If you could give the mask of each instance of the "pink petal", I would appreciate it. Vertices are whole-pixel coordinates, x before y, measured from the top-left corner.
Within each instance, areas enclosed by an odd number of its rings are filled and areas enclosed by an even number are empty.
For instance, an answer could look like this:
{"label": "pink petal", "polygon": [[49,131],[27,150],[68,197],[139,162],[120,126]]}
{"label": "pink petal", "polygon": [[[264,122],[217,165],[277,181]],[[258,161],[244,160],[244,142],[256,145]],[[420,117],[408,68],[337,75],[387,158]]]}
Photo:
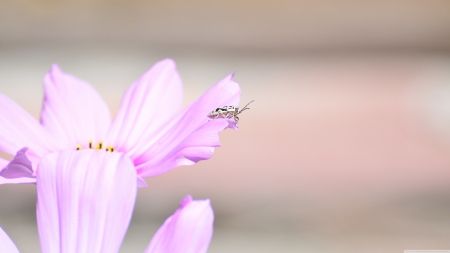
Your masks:
{"label": "pink petal", "polygon": [[0,176],[10,179],[23,177],[34,178],[36,169],[39,162],[40,162],[40,158],[37,154],[27,147],[25,147],[18,151],[16,155],[9,163],[9,164],[0,171]]}
{"label": "pink petal", "polygon": [[[13,178],[5,178],[1,176],[1,171],[0,173],[0,185],[3,184],[23,184],[32,183],[36,183],[36,178],[25,177]],[[0,168],[4,168],[1,170],[4,170],[8,164],[8,161],[5,160],[0,158]]]}
{"label": "pink petal", "polygon": [[25,147],[18,151],[16,155],[9,163],[4,160],[0,160],[1,167],[3,167],[0,171],[0,184],[20,184],[35,183],[36,181],[35,174],[37,166],[39,163],[41,158],[37,154],[27,147]]}
{"label": "pink petal", "polygon": [[121,105],[111,127],[105,142],[106,145],[114,145],[115,150],[124,151],[128,151],[144,138],[147,136],[153,136],[156,130],[166,123],[179,109],[182,104],[183,96],[181,79],[176,69],[175,63],[170,58],[157,63],[138,80],[131,86],[127,90],[123,97]]}
{"label": "pink petal", "polygon": [[5,253],[19,253],[19,251],[15,245],[9,237],[0,226],[0,252]]}
{"label": "pink petal", "polygon": [[188,136],[184,140],[171,150],[170,154],[162,153],[161,154],[155,153],[155,157],[147,162],[137,166],[138,174],[142,177],[146,177],[155,176],[166,172],[178,166],[185,165],[192,165],[199,161],[208,159],[212,157],[214,151],[214,147],[219,147],[220,145],[218,133],[226,128],[230,125],[226,119],[215,119],[217,120],[212,120],[204,124],[198,129]]}
{"label": "pink petal", "polygon": [[151,241],[145,252],[148,253],[159,253],[163,252],[172,253],[202,253],[207,251],[213,232],[213,225],[214,215],[209,200],[199,200],[193,201],[191,196],[187,196],[180,204],[179,208],[172,216],[168,218],[157,232]]}
{"label": "pink petal", "polygon": [[25,111],[18,105],[7,97],[0,93],[0,150],[10,154],[15,154],[20,149],[26,146],[34,150],[37,154],[41,156],[58,148],[55,144],[54,140],[51,137],[39,123],[39,122]]}
{"label": "pink petal", "polygon": [[44,252],[118,252],[122,241],[131,218],[136,196],[136,172],[130,160],[122,153],[89,150],[75,151],[67,150],[59,153],[52,153],[43,158],[37,170],[37,212],[38,226],[42,250]]}
{"label": "pink petal", "polygon": [[[212,156],[203,154],[205,149],[219,146],[218,133],[228,127],[235,128],[235,122],[231,123],[224,119],[211,120],[206,116],[214,109],[228,105],[238,106],[240,98],[240,89],[238,84],[231,79],[233,75],[229,75],[210,89],[196,101],[182,112],[169,123],[165,129],[161,129],[158,135],[151,136],[154,138],[144,139],[132,150],[127,153],[133,160],[135,165],[139,170],[138,174],[144,177],[151,176],[163,173],[177,166],[192,164],[198,161],[210,158]],[[199,159],[189,159],[194,156],[192,147],[199,147]],[[184,156],[183,149],[189,149],[189,157]],[[185,157],[184,161],[176,161],[182,157]]]}
{"label": "pink petal", "polygon": [[145,188],[149,186],[147,184],[146,182],[142,177],[138,176],[137,177],[137,187],[141,188]]}
{"label": "pink petal", "polygon": [[90,139],[96,144],[103,139],[110,124],[111,119],[109,110],[106,104],[96,91],[87,83],[71,75],[62,72],[57,65],[53,65],[51,71],[47,73],[44,79],[44,86],[45,96],[43,109],[41,115],[41,123],[48,131],[52,133],[52,137],[58,140],[65,148],[74,149],[79,145],[87,147]]}

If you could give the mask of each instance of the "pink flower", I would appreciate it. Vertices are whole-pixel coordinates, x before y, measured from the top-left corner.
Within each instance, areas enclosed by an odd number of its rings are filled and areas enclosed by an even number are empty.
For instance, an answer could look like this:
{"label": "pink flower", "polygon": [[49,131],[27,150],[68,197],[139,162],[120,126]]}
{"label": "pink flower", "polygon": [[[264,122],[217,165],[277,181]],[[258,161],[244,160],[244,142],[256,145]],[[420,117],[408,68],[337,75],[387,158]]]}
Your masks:
{"label": "pink flower", "polygon": [[110,113],[105,103],[92,87],[84,81],[63,72],[55,64],[44,79],[45,99],[39,123],[15,103],[0,93],[0,151],[16,155],[12,161],[0,160],[0,183],[36,183],[35,175],[38,164],[45,155],[65,150],[70,150],[95,148],[124,153],[130,158],[137,173],[138,186],[146,186],[142,178],[162,174],[180,165],[191,165],[197,162],[211,157],[215,147],[220,146],[218,133],[227,128],[236,128],[236,124],[233,120],[221,119],[212,120],[207,117],[208,113],[218,107],[229,105],[237,106],[240,99],[240,86],[232,80],[232,74],[225,77],[197,100],[183,110],[179,111],[183,99],[181,79],[172,60],[167,59],[157,63],[126,91],[115,119],[111,122]]}
{"label": "pink flower", "polygon": [[[130,159],[122,153],[89,150],[75,151],[67,150],[57,153],[49,154],[42,158],[37,170],[37,216],[39,233],[42,252],[47,253],[88,252],[92,253],[101,252],[118,252],[130,221],[136,197],[136,171]],[[206,252],[212,236],[214,215],[209,200],[194,201],[188,195],[180,204],[179,208],[172,216],[168,218],[152,239],[145,252],[172,253],[184,252],[199,253]],[[2,229],[0,229],[0,252],[10,253],[18,251],[14,244]]]}

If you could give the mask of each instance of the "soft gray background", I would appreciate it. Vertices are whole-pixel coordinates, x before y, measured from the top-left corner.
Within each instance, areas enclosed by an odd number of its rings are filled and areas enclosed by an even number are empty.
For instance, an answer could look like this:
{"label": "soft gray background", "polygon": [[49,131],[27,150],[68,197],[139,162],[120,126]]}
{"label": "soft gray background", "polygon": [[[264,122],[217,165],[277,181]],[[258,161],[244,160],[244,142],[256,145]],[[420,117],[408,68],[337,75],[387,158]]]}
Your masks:
{"label": "soft gray background", "polygon": [[[102,1],[2,0],[0,4],[0,92],[12,98],[38,119],[42,101],[42,78],[52,63],[57,62],[62,69],[90,82],[109,104],[113,113],[117,110],[122,92],[156,61],[169,57],[175,59],[184,82],[186,105],[224,76],[234,71],[243,91],[241,105],[254,99],[251,109],[240,116],[239,131],[226,131],[221,134],[222,147],[217,149],[213,159],[188,167],[181,167],[161,176],[147,180],[149,188],[140,189],[134,216],[121,252],[142,252],[155,231],[176,208],[180,200],[189,193],[196,198],[210,198],[216,214],[215,232],[209,252],[402,252],[406,249],[450,249],[450,28],[450,2],[446,1],[290,1],[120,1]],[[35,186],[31,185],[0,186],[0,224],[23,252],[40,252],[35,217]]]}

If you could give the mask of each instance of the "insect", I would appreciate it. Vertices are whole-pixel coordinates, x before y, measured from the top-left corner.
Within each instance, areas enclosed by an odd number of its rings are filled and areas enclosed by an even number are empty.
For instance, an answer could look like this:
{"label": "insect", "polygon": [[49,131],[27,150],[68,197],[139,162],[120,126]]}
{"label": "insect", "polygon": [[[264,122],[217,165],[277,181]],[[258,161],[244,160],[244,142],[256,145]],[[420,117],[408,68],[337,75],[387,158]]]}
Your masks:
{"label": "insect", "polygon": [[246,107],[254,101],[253,99],[252,101],[247,104],[246,106],[241,109],[238,108],[233,106],[225,106],[221,108],[218,108],[214,110],[208,114],[208,117],[212,119],[223,118],[229,119],[233,118],[235,121],[239,121],[239,119],[237,116],[245,110],[249,109],[251,109]]}

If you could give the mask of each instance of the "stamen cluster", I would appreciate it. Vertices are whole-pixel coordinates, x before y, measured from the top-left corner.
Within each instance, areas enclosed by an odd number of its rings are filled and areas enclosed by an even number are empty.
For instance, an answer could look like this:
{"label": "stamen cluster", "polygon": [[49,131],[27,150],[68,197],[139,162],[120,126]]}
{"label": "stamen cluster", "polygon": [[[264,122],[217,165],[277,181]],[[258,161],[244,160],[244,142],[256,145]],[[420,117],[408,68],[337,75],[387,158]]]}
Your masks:
{"label": "stamen cluster", "polygon": [[[110,146],[103,146],[103,142],[101,141],[99,141],[99,144],[94,147],[93,146],[93,142],[91,139],[89,142],[89,149],[102,150],[103,148],[104,147],[107,153],[108,152],[113,152],[115,151],[113,146],[112,145]],[[77,149],[75,150],[81,150],[84,148],[80,145],[77,145]]]}

